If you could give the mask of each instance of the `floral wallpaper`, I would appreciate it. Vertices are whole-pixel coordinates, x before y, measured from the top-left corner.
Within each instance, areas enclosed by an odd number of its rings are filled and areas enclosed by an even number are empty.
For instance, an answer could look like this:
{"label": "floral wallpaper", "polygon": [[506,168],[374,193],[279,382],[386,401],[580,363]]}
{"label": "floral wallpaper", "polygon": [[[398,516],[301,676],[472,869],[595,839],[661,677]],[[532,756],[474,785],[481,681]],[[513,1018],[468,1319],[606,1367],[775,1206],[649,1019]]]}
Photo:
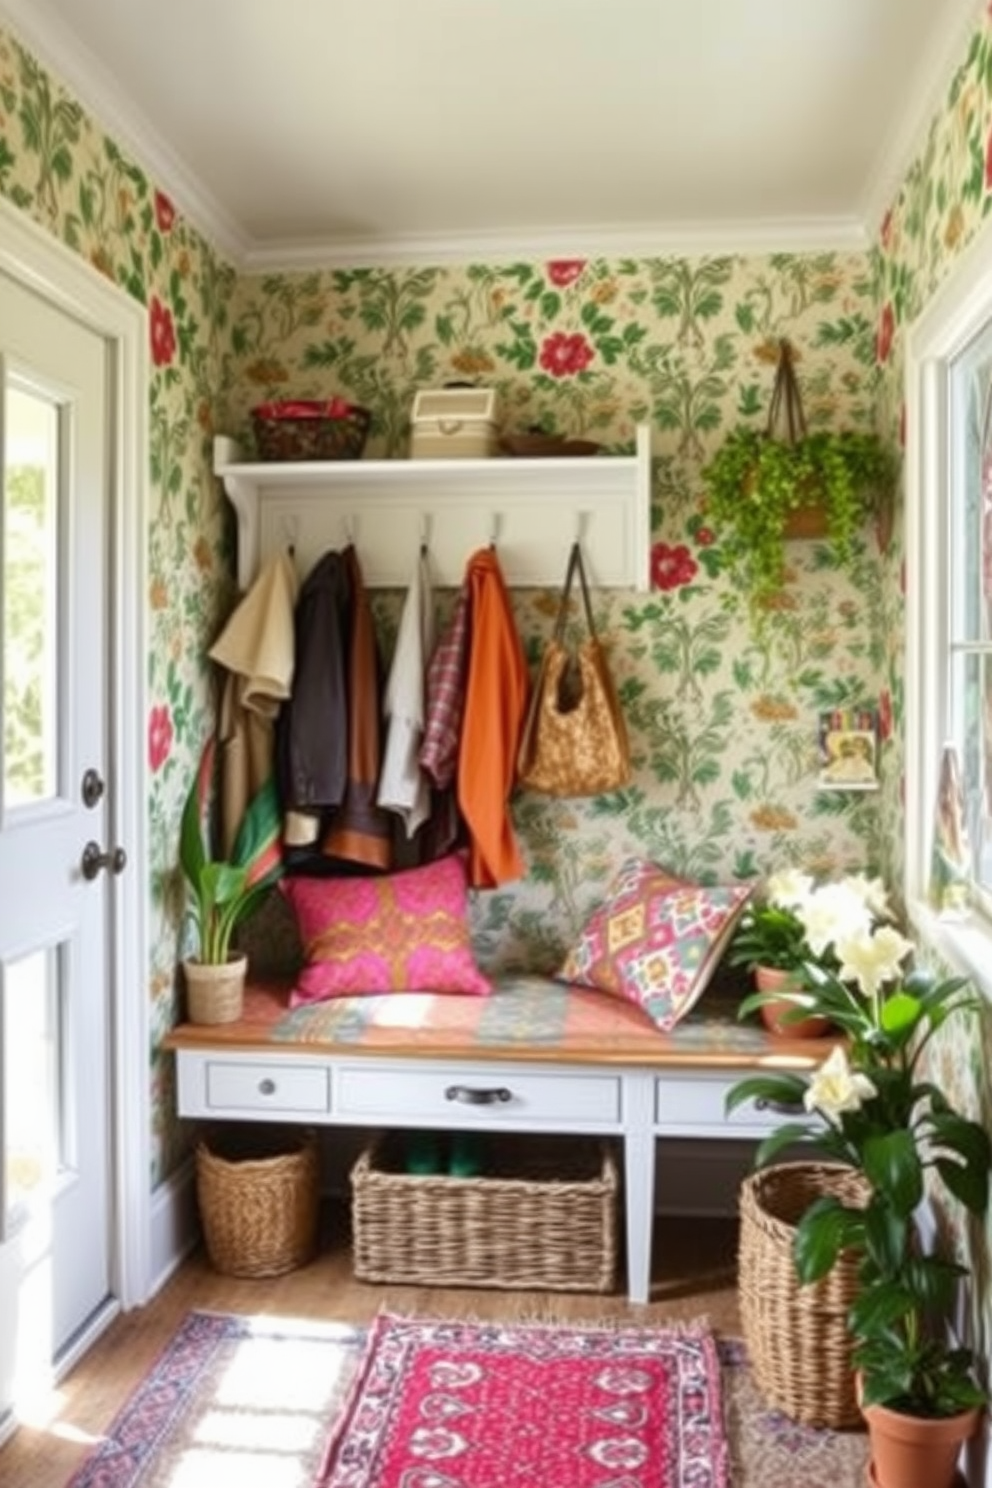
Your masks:
{"label": "floral wallpaper", "polygon": [[[600,592],[593,597],[631,730],[636,777],[628,790],[590,800],[554,801],[520,793],[513,806],[528,869],[522,882],[479,897],[472,913],[480,959],[490,965],[547,967],[556,960],[624,856],[637,852],[704,881],[747,879],[792,862],[823,872],[856,865],[882,870],[895,886],[901,877],[904,585],[901,509],[862,535],[844,571],[819,542],[793,545],[789,580],[759,642],[723,565],[720,532],[707,522],[701,468],[735,421],[765,422],[779,337],[791,340],[810,425],[875,427],[901,447],[903,334],[990,209],[992,174],[989,21],[978,29],[871,252],[509,262],[241,276],[177,213],[171,201],[7,31],[0,28],[0,192],[147,307],[151,358],[148,714],[151,928],[147,991],[151,1015],[154,1184],[170,1173],[181,1154],[169,1065],[157,1044],[178,1013],[175,851],[180,808],[214,705],[205,652],[233,601],[231,520],[210,466],[214,430],[250,438],[249,408],[269,396],[348,394],[374,413],[368,455],[403,458],[414,391],[462,378],[497,387],[506,428],[534,425],[600,440],[607,454],[630,450],[636,422],[654,427],[651,594]],[[881,791],[856,794],[816,790],[816,715],[845,705],[877,707],[881,724]],[[973,1104],[988,1105],[981,1050],[953,1033],[940,1056],[948,1082],[971,1081]],[[517,591],[513,602],[531,659],[550,630],[555,594]],[[377,595],[376,612],[388,642],[401,596]],[[989,1313],[987,1267],[978,1309]]]}
{"label": "floral wallpaper", "polygon": [[[632,739],[636,778],[628,790],[595,799],[560,801],[520,792],[513,809],[529,869],[524,881],[476,899],[474,929],[479,956],[493,969],[554,967],[625,855],[647,855],[682,875],[707,881],[747,879],[790,861],[829,871],[856,863],[879,867],[883,854],[878,795],[817,791],[817,715],[825,709],[878,705],[883,654],[876,535],[865,530],[849,569],[838,572],[821,544],[795,544],[789,581],[762,641],[756,639],[740,596],[724,570],[720,534],[707,523],[701,468],[725,431],[740,419],[765,424],[781,336],[792,341],[811,425],[871,425],[875,401],[875,303],[871,261],[864,254],[827,254],[688,259],[551,261],[241,277],[231,304],[230,428],[251,445],[251,405],[274,397],[348,395],[374,413],[367,454],[398,459],[407,455],[410,411],[415,390],[467,378],[498,389],[503,429],[522,430],[532,425],[598,440],[610,453],[630,450],[639,420],[656,430],[650,597],[602,591],[596,597],[596,621],[607,639]],[[514,598],[519,626],[534,661],[556,610],[554,593],[517,591]]]}
{"label": "floral wallpaper", "polygon": [[[877,299],[876,358],[879,368],[879,405],[901,441],[905,441],[904,381],[906,331],[932,297],[992,210],[992,10],[990,6],[952,77],[944,103],[931,122],[924,143],[880,225],[877,246]],[[992,1009],[986,1009],[980,1031],[957,1022],[946,1027],[931,1057],[933,1079],[948,1090],[959,1107],[992,1130],[992,1088],[989,1081],[992,1049]],[[959,1215],[945,1217],[956,1237],[961,1256],[973,1273],[969,1323],[981,1359],[992,1357],[992,1220],[962,1224]],[[893,699],[895,716],[901,719],[904,693],[903,606],[904,568],[901,513],[896,514],[896,538],[882,566],[884,593],[884,692]],[[901,786],[902,740],[898,729],[893,740],[892,787]],[[894,835],[893,869],[901,874],[901,830]],[[892,817],[897,820],[896,797],[892,798]]]}

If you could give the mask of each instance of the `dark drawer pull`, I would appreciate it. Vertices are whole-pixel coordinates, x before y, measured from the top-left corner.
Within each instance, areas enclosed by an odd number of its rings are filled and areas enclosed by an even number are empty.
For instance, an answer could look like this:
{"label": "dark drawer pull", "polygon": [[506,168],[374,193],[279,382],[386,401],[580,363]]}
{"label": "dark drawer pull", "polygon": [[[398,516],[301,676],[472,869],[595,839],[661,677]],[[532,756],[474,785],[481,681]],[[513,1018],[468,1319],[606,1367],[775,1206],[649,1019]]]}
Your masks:
{"label": "dark drawer pull", "polygon": [[445,1092],[445,1099],[466,1104],[485,1105],[512,1101],[512,1093],[507,1087],[499,1087],[491,1089],[481,1089],[470,1087],[453,1085],[448,1087]]}
{"label": "dark drawer pull", "polygon": [[276,1083],[273,1079],[266,1077],[259,1082],[258,1089],[260,1094],[267,1096],[274,1094],[276,1091]]}

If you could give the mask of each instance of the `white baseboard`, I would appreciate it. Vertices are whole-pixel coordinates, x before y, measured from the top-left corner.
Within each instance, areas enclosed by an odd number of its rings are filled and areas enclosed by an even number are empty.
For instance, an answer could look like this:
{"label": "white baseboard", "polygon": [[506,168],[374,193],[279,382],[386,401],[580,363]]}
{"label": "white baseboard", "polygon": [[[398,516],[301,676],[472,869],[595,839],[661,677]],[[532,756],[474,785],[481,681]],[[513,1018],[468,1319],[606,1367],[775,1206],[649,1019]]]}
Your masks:
{"label": "white baseboard", "polygon": [[200,1230],[196,1207],[195,1186],[195,1164],[190,1158],[153,1191],[151,1198],[151,1229],[149,1298],[157,1293],[177,1270],[187,1255],[194,1249],[200,1238]]}

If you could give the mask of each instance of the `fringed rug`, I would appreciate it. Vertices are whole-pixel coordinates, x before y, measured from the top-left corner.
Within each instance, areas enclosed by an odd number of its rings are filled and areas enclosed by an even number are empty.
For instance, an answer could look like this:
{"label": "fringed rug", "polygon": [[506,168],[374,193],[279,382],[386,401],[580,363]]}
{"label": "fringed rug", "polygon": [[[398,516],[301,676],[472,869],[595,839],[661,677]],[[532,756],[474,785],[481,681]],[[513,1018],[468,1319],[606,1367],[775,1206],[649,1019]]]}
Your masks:
{"label": "fringed rug", "polygon": [[[342,1325],[191,1312],[67,1488],[303,1488],[344,1483],[384,1488],[389,1480],[371,1476],[364,1461],[343,1462],[344,1449],[368,1429],[355,1414],[374,1360],[376,1332]],[[743,1488],[863,1488],[867,1449],[863,1433],[838,1433],[799,1426],[763,1403],[739,1340],[719,1340],[723,1416],[713,1418],[712,1442],[726,1444],[726,1482]],[[603,1341],[655,1337],[663,1344],[649,1362],[662,1378],[670,1329],[550,1329],[562,1339]],[[614,1488],[667,1488],[664,1459],[633,1467],[605,1465],[599,1481]],[[404,1488],[461,1483],[457,1458],[418,1458]],[[704,1386],[700,1404],[685,1401],[685,1416],[697,1421],[713,1393],[709,1343],[701,1342],[693,1364],[690,1337],[682,1334],[687,1373],[703,1368]],[[557,1386],[542,1393],[537,1409],[524,1393],[522,1419],[537,1419],[542,1431],[571,1407]],[[624,1415],[644,1392],[605,1389],[607,1416],[596,1418],[616,1437],[638,1437],[638,1426],[621,1432],[609,1415],[611,1407]],[[582,1477],[489,1477],[484,1488],[572,1488]],[[519,1408],[504,1390],[500,1431],[513,1435]],[[453,1431],[449,1408],[434,1409],[424,1426]],[[467,1334],[466,1324],[406,1322],[410,1328],[443,1328]],[[496,1337],[525,1329],[482,1324],[474,1327]],[[634,1349],[621,1360],[633,1379],[641,1367]],[[459,1410],[463,1395],[442,1380],[441,1395],[453,1396]],[[333,1478],[345,1467],[366,1477]],[[395,1393],[391,1381],[385,1381],[387,1401]],[[720,1482],[703,1476],[698,1483]]]}
{"label": "fringed rug", "polygon": [[319,1488],[540,1488],[727,1488],[727,1474],[718,1355],[712,1334],[699,1328],[566,1327],[557,1325],[413,1319],[381,1314],[373,1323],[365,1356],[318,1480]]}

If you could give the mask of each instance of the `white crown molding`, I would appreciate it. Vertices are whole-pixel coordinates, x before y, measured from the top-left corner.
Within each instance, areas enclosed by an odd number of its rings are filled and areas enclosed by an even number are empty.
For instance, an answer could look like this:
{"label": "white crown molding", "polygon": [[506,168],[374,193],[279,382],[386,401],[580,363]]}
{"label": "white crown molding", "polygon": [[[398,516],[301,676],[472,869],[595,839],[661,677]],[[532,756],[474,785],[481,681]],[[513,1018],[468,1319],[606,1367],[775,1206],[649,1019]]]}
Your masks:
{"label": "white crown molding", "polygon": [[249,243],[240,225],[226,213],[196,175],[142,115],[133,98],[124,92],[98,57],[73,34],[43,0],[0,0],[0,24],[7,24],[20,43],[32,51],[45,68],[68,85],[95,123],[112,137],[116,144],[130,153],[213,248],[239,265],[243,260]]}
{"label": "white crown molding", "polygon": [[893,203],[909,169],[924,146],[927,132],[942,103],[954,69],[964,59],[966,44],[988,10],[988,0],[961,0],[957,20],[943,24],[939,43],[926,53],[914,76],[906,80],[907,105],[902,112],[900,123],[890,134],[878,153],[876,165],[862,198],[860,217],[873,241],[886,212]]}
{"label": "white crown molding", "polygon": [[861,222],[854,218],[815,217],[760,221],[745,220],[675,224],[636,223],[605,228],[590,225],[561,229],[520,229],[510,232],[462,234],[440,238],[429,235],[391,239],[316,240],[252,245],[241,263],[245,271],[270,272],[397,264],[427,265],[579,257],[652,257],[707,254],[716,256],[781,252],[864,251],[870,242]]}

